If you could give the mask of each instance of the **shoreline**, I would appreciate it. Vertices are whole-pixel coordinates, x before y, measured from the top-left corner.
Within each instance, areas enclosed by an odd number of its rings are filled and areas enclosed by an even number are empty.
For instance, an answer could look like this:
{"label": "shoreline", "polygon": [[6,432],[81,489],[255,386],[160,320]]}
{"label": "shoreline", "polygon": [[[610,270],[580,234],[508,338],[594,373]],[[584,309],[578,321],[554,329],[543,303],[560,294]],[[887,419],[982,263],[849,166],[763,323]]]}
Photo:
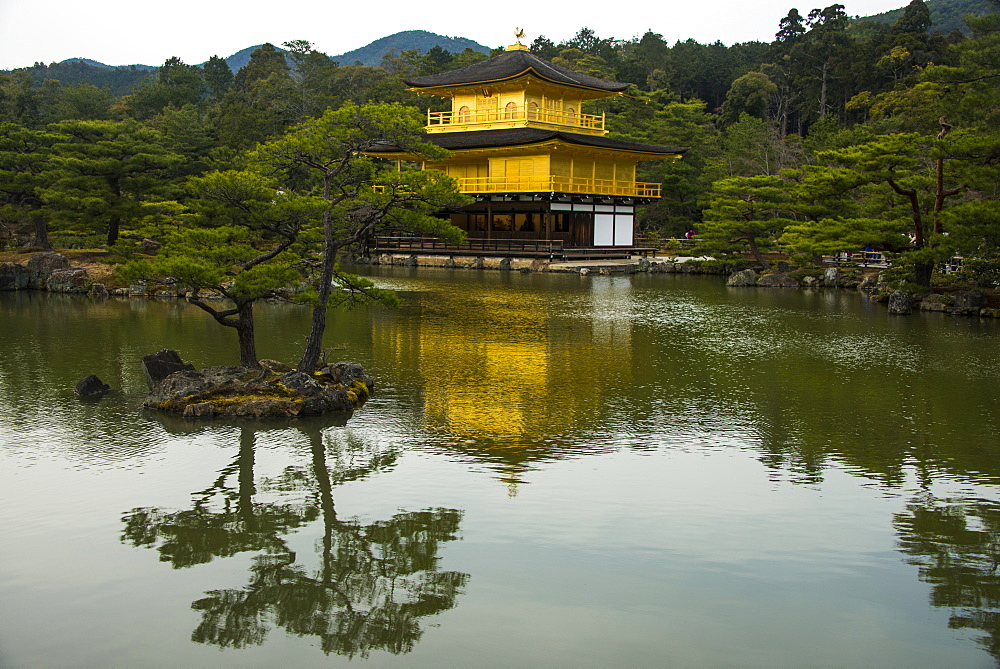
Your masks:
{"label": "shoreline", "polygon": [[[872,301],[889,303],[890,314],[907,314],[913,311],[929,311],[985,318],[1000,318],[1000,293],[976,288],[939,287],[928,292],[911,285],[902,290],[892,288],[883,280],[880,267],[830,265],[820,268],[791,268],[785,261],[776,261],[776,269],[758,274],[751,260],[718,260],[706,257],[677,256],[608,260],[551,261],[534,258],[399,254],[384,253],[373,257],[344,257],[345,264],[415,268],[419,267],[498,271],[571,273],[599,276],[644,273],[723,275],[730,287],[784,288],[828,288],[856,291]],[[148,284],[116,285],[113,266],[102,261],[107,253],[102,250],[32,251],[0,252],[0,291],[30,290],[44,292],[87,295],[93,297],[132,297],[187,298],[187,292]],[[25,264],[13,261],[30,254]],[[220,296],[203,295],[203,299],[224,299]]]}

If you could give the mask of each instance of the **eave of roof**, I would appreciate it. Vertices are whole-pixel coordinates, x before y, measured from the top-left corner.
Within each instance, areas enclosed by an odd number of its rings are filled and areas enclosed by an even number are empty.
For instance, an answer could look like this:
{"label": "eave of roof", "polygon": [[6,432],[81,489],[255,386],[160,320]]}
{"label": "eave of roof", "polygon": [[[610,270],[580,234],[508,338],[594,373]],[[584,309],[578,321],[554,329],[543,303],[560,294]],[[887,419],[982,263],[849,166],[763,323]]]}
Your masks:
{"label": "eave of roof", "polygon": [[[454,151],[524,146],[558,140],[575,145],[620,151],[668,156],[684,154],[688,147],[668,147],[645,144],[601,136],[588,135],[532,128],[505,129],[431,134],[425,136],[424,140],[446,149]],[[378,148],[374,148],[367,152],[371,154],[398,154],[406,152],[396,146],[387,144]]]}
{"label": "eave of roof", "polygon": [[609,81],[573,71],[545,60],[525,50],[510,50],[484,61],[453,71],[427,76],[404,79],[405,83],[413,88],[424,89],[486,84],[509,80],[531,73],[546,81],[569,86],[612,93],[624,91],[629,87],[629,83]]}

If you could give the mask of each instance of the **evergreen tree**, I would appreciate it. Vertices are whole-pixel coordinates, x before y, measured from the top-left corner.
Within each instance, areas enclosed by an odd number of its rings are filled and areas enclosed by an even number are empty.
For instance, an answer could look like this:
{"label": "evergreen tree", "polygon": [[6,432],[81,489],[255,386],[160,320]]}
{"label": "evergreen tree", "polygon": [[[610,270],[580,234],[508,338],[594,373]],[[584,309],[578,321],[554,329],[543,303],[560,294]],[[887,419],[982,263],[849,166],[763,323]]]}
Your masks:
{"label": "evergreen tree", "polygon": [[233,84],[234,80],[234,75],[228,64],[223,59],[214,54],[202,67],[203,74],[202,75],[205,87],[208,94],[211,99],[219,99],[229,91]]}
{"label": "evergreen tree", "polygon": [[0,220],[12,226],[15,231],[23,229],[25,222],[33,233],[32,247],[50,248],[47,225],[48,216],[40,193],[45,185],[45,172],[50,166],[50,147],[59,138],[54,134],[39,130],[32,130],[14,123],[0,123]]}
{"label": "evergreen tree", "polygon": [[751,177],[732,177],[716,181],[712,187],[699,236],[699,246],[707,250],[727,251],[745,246],[760,266],[769,269],[770,265],[764,256],[766,249],[773,247],[785,226],[793,222],[791,206],[792,200],[787,182],[778,176],[755,176]]}
{"label": "evergreen tree", "polygon": [[[168,235],[155,258],[130,260],[117,271],[123,280],[154,280],[191,291],[187,300],[206,312],[219,324],[233,328],[237,334],[241,365],[248,368],[259,368],[255,339],[253,308],[255,301],[275,295],[302,278],[295,266],[298,256],[289,249],[298,242],[303,228],[320,213],[324,203],[314,198],[296,196],[277,187],[272,180],[253,172],[226,171],[191,179],[190,188],[198,198],[192,205],[216,225],[182,228]],[[227,303],[207,301],[204,291],[224,296]]]}
{"label": "evergreen tree", "polygon": [[315,193],[327,203],[321,220],[322,252],[315,260],[316,273],[314,289],[309,296],[314,304],[312,325],[298,370],[311,373],[318,363],[326,324],[326,310],[352,295],[381,297],[382,293],[358,278],[336,271],[337,256],[341,249],[360,243],[380,229],[387,227],[457,238],[462,232],[434,214],[444,208],[460,206],[469,199],[457,193],[454,180],[437,171],[397,171],[393,165],[364,155],[365,151],[387,143],[429,159],[440,159],[447,153],[435,145],[421,141],[423,118],[417,111],[400,105],[370,104],[362,106],[348,105],[296,126],[283,136],[259,146],[251,158],[264,169],[274,170],[285,190]]}
{"label": "evergreen tree", "polygon": [[51,131],[61,136],[51,147],[52,170],[48,172],[48,184],[41,194],[46,204],[53,208],[53,216],[64,226],[75,228],[80,224],[86,229],[106,232],[107,245],[112,245],[118,239],[121,227],[137,217],[142,200],[154,195],[170,185],[171,170],[181,162],[182,157],[167,148],[165,139],[160,133],[132,119],[124,121],[64,121],[50,125]]}
{"label": "evergreen tree", "polygon": [[214,109],[212,113],[220,141],[225,145],[235,149],[248,149],[255,144],[284,131],[294,120],[294,108],[289,106],[288,101],[293,98],[295,85],[285,55],[270,44],[264,44],[252,53],[249,62],[237,72],[232,87]]}

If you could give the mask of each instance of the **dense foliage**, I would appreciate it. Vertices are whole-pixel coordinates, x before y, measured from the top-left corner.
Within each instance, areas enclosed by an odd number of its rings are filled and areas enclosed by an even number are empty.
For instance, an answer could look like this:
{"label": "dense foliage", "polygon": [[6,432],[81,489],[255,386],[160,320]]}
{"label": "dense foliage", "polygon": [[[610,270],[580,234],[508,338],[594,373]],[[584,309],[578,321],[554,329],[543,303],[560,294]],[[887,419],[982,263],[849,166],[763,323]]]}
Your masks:
{"label": "dense foliage", "polygon": [[[593,102],[590,112],[607,112],[612,136],[689,149],[681,161],[645,163],[638,179],[663,183],[664,198],[641,212],[640,233],[674,238],[693,228],[717,253],[747,251],[746,235],[725,233],[765,182],[769,201],[782,203],[753,236],[755,249],[782,246],[798,258],[866,247],[908,257],[918,281],[927,282],[936,263],[957,254],[988,263],[978,275],[989,278],[997,255],[1000,145],[1000,21],[995,0],[985,15],[965,18],[970,37],[933,31],[932,10],[921,0],[912,0],[892,23],[850,18],[839,4],[778,16],[772,43],[704,44],[689,39],[670,45],[653,30],[627,40],[603,37],[586,27],[561,44],[539,35],[531,45],[533,52],[571,69],[632,84],[625,95]],[[197,207],[185,180],[225,169],[244,170],[250,151],[333,109],[376,102],[443,109],[447,102],[409,92],[401,78],[462,68],[488,56],[471,48],[450,52],[442,48],[389,52],[378,67],[338,63],[302,40],[257,47],[236,73],[218,56],[197,67],[172,58],[125,93],[113,81],[97,86],[71,77],[83,64],[40,65],[0,75],[0,243],[91,247],[173,231]]]}

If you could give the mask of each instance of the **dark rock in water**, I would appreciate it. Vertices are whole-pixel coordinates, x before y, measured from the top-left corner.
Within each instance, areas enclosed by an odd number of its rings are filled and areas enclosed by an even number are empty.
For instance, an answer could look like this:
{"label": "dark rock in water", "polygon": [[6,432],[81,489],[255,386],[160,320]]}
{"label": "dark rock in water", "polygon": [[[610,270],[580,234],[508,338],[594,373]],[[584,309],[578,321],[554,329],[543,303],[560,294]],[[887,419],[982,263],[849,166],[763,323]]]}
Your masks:
{"label": "dark rock in water", "polygon": [[61,269],[67,269],[70,265],[67,259],[64,255],[54,252],[41,252],[33,255],[28,261],[27,266],[29,277],[29,282],[28,287],[33,289],[40,290],[45,289],[47,280],[54,270]]}
{"label": "dark rock in water", "polygon": [[346,386],[350,386],[356,382],[363,382],[369,391],[374,389],[374,383],[372,378],[366,374],[361,364],[350,362],[342,361],[332,364],[327,365],[319,372],[329,375],[335,383]]}
{"label": "dark rock in water", "polygon": [[87,270],[82,268],[67,268],[53,270],[45,281],[45,286],[48,291],[59,293],[85,293],[89,291],[91,282]]}
{"label": "dark rock in water", "polygon": [[651,262],[647,258],[643,257],[638,261],[637,271],[642,272],[649,272],[651,267]]}
{"label": "dark rock in water", "polygon": [[184,363],[177,351],[164,349],[156,353],[147,355],[142,358],[142,366],[148,387],[153,388],[171,374],[182,370],[194,371],[195,367],[188,363]]}
{"label": "dark rock in water", "polygon": [[102,396],[110,390],[110,386],[102,382],[97,376],[92,374],[78,381],[74,391],[77,397],[82,399],[87,398],[94,398]]}
{"label": "dark rock in water", "polygon": [[499,265],[499,271],[511,271],[511,258],[501,258]]}
{"label": "dark rock in water", "polygon": [[751,269],[746,269],[733,273],[727,280],[726,285],[730,287],[751,287],[757,285],[757,275],[755,271]]}
{"label": "dark rock in water", "polygon": [[405,259],[403,263],[403,267],[418,267],[418,261],[416,255],[411,255]]}
{"label": "dark rock in water", "polygon": [[186,370],[173,373],[152,388],[144,403],[146,407],[181,413],[189,417],[233,416],[281,416],[286,417],[334,412],[351,412],[368,397],[371,379],[357,363],[339,363],[325,367],[315,375],[292,370],[280,374],[268,369],[248,369],[241,367],[206,367],[200,371]]}
{"label": "dark rock in water", "polygon": [[978,315],[982,307],[986,305],[985,295],[977,291],[959,291],[952,294],[953,299],[953,303],[949,313],[956,315]]}
{"label": "dark rock in water", "polygon": [[90,286],[89,295],[93,297],[107,297],[109,294],[105,284],[101,283],[95,283]]}
{"label": "dark rock in water", "polygon": [[919,309],[923,311],[931,311],[942,312],[947,311],[952,302],[952,297],[941,294],[932,293],[923,298],[919,305]]}
{"label": "dark rock in water", "polygon": [[528,274],[532,273],[532,269],[529,267],[520,267],[518,271],[523,274]]}
{"label": "dark rock in water", "polygon": [[207,367],[197,372],[192,365],[187,368],[172,373],[153,386],[143,405],[152,407],[177,410],[182,411],[184,406],[193,402],[184,402],[178,407],[162,405],[193,397],[220,393],[226,390],[233,390],[236,386],[236,381],[252,380],[256,375],[250,370],[237,366],[225,366]]}
{"label": "dark rock in water", "polygon": [[788,287],[799,287],[799,282],[794,279],[783,274],[775,273],[763,275],[757,279],[757,286],[764,287],[777,287],[781,288]]}
{"label": "dark rock in water", "polygon": [[911,312],[913,299],[910,294],[901,290],[896,290],[889,296],[888,305],[888,313],[898,315],[909,315]]}
{"label": "dark rock in water", "polygon": [[17,263],[9,262],[4,262],[0,264],[0,291],[22,290],[28,288],[29,282],[29,270],[25,267]]}

